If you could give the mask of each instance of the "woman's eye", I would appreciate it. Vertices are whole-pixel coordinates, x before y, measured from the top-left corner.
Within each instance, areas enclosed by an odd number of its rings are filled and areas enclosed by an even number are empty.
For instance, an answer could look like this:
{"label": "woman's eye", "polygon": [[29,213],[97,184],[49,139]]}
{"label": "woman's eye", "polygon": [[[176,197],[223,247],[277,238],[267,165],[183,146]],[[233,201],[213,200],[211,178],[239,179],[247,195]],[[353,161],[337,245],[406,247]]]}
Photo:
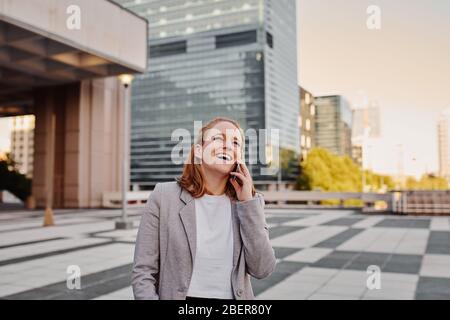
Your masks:
{"label": "woman's eye", "polygon": [[236,141],[234,141],[234,144],[239,147],[240,147],[240,143]]}
{"label": "woman's eye", "polygon": [[218,140],[222,140],[222,137],[218,136],[214,136],[216,137],[213,137],[213,141]]}

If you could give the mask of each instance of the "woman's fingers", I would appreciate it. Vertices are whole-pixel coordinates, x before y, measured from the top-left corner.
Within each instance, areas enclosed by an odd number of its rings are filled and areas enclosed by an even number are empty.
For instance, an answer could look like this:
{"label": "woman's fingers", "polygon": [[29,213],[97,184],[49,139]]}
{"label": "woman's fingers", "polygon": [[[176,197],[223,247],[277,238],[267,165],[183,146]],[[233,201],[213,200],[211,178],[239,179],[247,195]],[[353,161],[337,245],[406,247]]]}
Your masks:
{"label": "woman's fingers", "polygon": [[246,162],[240,161],[239,160],[239,164],[241,168],[242,173],[246,176],[249,177],[250,175],[250,173],[245,163]]}
{"label": "woman's fingers", "polygon": [[244,183],[247,179],[247,178],[244,174],[237,172],[231,172],[230,174],[237,177],[238,178]]}
{"label": "woman's fingers", "polygon": [[237,181],[231,178],[230,179],[230,183],[232,184],[238,194],[240,192],[242,187],[237,183]]}

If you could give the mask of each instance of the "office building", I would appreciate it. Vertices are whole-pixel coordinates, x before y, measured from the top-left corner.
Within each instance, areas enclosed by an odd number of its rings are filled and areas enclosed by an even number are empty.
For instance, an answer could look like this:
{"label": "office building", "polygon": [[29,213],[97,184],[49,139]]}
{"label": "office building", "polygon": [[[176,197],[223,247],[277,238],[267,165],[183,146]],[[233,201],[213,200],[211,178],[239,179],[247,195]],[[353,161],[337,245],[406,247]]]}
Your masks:
{"label": "office building", "polygon": [[18,166],[19,172],[26,175],[28,177],[32,179],[34,154],[34,135],[35,117],[32,115],[20,116],[10,118],[12,131],[11,132],[11,144],[10,148],[12,157]]}
{"label": "office building", "polygon": [[278,147],[293,150],[299,154],[299,99],[297,79],[296,18],[296,5],[294,0],[199,0],[145,1],[119,0],[121,5],[148,19],[149,23],[150,56],[149,71],[135,80],[133,86],[132,106],[131,183],[144,189],[153,187],[157,182],[172,181],[181,174],[183,158],[187,153],[177,154],[174,161],[173,149],[179,144],[178,133],[188,131],[187,137],[183,142],[184,151],[188,150],[194,136],[194,121],[207,121],[217,116],[225,116],[237,120],[245,130],[250,129],[279,129],[279,146],[272,141],[259,140],[257,153],[265,156],[257,158],[257,163],[250,166],[256,184],[277,180],[276,172],[272,175],[261,175],[261,169],[266,161],[265,155],[274,154],[273,149]]}
{"label": "office building", "polygon": [[330,96],[322,96],[314,98],[316,109],[316,145],[319,147],[325,148],[334,153],[340,155],[345,155],[352,156],[351,137],[352,119],[352,115],[349,103],[343,96],[335,95]]}
{"label": "office building", "polygon": [[300,135],[300,143],[301,155],[302,159],[306,159],[308,153],[315,145],[315,115],[316,115],[313,95],[311,93],[300,87],[300,115],[299,119]]}

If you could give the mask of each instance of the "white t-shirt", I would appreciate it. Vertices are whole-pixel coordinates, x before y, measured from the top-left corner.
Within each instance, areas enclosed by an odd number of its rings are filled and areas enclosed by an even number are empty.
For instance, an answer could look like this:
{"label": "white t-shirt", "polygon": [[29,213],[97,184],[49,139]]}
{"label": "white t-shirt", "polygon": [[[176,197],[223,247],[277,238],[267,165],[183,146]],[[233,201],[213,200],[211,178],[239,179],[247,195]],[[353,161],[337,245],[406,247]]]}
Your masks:
{"label": "white t-shirt", "polygon": [[202,197],[194,200],[195,204],[197,237],[196,252],[192,276],[187,296],[224,299],[234,299],[231,283],[231,275],[233,267],[233,231],[232,226],[231,203],[229,198],[225,195],[208,195],[206,194]]}

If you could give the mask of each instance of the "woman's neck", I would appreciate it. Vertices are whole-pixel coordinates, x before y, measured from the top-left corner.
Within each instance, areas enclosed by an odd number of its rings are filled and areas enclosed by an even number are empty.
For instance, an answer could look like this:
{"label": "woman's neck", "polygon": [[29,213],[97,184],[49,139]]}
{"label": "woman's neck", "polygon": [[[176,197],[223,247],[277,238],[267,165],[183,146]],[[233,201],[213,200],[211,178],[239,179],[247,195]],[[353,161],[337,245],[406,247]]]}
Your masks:
{"label": "woman's neck", "polygon": [[204,175],[207,192],[208,193],[212,195],[220,195],[224,194],[226,186],[227,180],[227,179],[220,175],[211,172],[205,169],[203,171]]}

